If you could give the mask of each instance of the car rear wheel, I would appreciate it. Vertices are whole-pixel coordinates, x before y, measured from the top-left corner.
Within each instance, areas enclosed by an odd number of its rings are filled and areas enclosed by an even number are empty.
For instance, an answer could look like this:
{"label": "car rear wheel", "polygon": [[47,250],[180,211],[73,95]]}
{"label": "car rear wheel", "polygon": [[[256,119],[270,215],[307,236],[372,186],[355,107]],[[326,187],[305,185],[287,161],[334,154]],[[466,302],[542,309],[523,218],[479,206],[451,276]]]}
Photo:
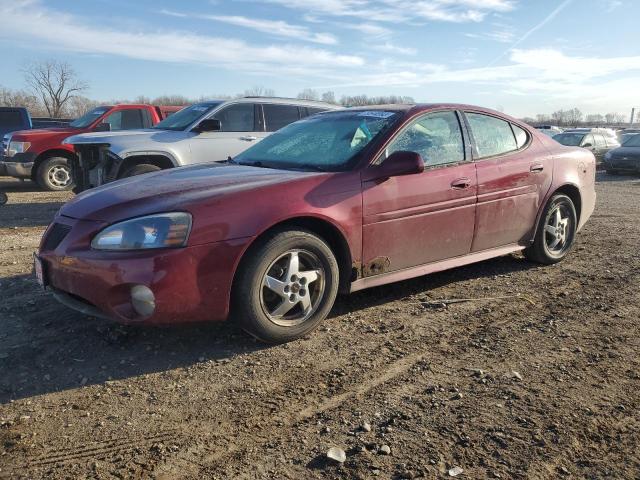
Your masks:
{"label": "car rear wheel", "polygon": [[148,173],[159,171],[162,169],[156,165],[150,164],[138,164],[126,170],[125,171],[120,178],[125,178],[143,174]]}
{"label": "car rear wheel", "polygon": [[43,189],[51,191],[59,191],[70,190],[74,185],[71,167],[67,159],[63,157],[50,157],[42,162],[37,169],[35,177],[37,184]]}
{"label": "car rear wheel", "polygon": [[570,198],[563,194],[556,194],[549,200],[541,217],[533,244],[524,250],[525,257],[532,261],[544,264],[553,264],[562,260],[569,252],[574,242],[577,228],[577,216],[574,204]]}
{"label": "car rear wheel", "polygon": [[288,342],[304,336],[316,328],[329,313],[337,296],[339,273],[336,258],[329,246],[315,234],[304,230],[285,230],[271,234],[250,251],[240,267],[233,291],[234,312],[242,328],[261,341],[272,343]]}

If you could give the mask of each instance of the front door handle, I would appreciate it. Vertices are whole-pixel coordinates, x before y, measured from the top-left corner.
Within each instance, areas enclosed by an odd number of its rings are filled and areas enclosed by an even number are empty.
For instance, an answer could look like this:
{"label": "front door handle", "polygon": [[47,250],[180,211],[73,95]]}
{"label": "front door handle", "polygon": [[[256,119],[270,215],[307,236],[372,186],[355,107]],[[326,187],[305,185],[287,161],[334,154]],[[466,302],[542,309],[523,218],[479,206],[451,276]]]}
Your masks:
{"label": "front door handle", "polygon": [[248,135],[250,136],[244,136],[240,137],[240,140],[247,141],[252,141],[257,140],[257,138],[256,136],[252,136]]}
{"label": "front door handle", "polygon": [[534,164],[530,166],[530,171],[534,173],[539,173],[543,171],[544,170],[544,166],[541,164]]}
{"label": "front door handle", "polygon": [[464,177],[455,180],[451,183],[451,187],[454,189],[466,189],[470,187],[471,185],[471,181],[468,177]]}

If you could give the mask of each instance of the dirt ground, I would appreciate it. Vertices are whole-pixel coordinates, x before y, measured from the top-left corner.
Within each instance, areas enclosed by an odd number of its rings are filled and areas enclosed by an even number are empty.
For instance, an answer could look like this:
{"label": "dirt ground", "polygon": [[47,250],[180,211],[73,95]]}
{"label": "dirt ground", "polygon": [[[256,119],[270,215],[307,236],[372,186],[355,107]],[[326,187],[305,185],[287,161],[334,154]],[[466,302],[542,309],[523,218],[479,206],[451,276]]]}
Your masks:
{"label": "dirt ground", "polygon": [[[598,179],[598,206],[569,257],[558,266],[544,267],[527,263],[519,254],[339,298],[330,318],[307,339],[276,347],[261,346],[230,323],[159,329],[122,327],[67,310],[37,286],[31,272],[32,257],[44,228],[69,195],[37,192],[32,185],[0,178],[0,188],[9,192],[9,204],[0,207],[0,478],[74,478],[239,479],[448,478],[462,468],[458,478],[543,478],[640,479],[640,178],[601,175]],[[326,459],[329,447],[341,447],[347,454],[343,464]],[[478,300],[445,306],[429,301],[470,297]]]}

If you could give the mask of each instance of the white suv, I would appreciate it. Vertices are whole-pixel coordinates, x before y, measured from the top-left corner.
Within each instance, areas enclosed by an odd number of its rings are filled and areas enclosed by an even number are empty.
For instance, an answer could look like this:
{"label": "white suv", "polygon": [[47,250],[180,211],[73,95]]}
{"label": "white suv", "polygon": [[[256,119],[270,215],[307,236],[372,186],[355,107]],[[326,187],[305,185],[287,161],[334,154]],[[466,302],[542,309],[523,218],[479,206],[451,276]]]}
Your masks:
{"label": "white suv", "polygon": [[321,102],[291,99],[256,97],[245,97],[226,101],[206,101],[189,106],[170,116],[150,129],[80,134],[67,138],[64,143],[73,145],[78,155],[72,166],[76,193],[117,179],[168,168],[204,162],[223,161],[238,154],[275,131],[302,118],[324,111],[338,109],[339,107]]}

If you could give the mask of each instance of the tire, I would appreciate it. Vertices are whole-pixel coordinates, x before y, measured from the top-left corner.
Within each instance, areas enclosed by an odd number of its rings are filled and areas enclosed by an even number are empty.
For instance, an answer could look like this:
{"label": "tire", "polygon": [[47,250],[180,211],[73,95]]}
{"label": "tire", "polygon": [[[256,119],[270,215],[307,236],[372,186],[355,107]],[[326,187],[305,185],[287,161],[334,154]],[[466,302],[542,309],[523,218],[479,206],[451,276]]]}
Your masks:
{"label": "tire", "polygon": [[63,191],[72,189],[75,185],[73,179],[71,166],[66,158],[62,157],[50,157],[43,161],[38,167],[35,176],[36,183],[44,190],[53,191]]}
{"label": "tire", "polygon": [[[568,196],[563,194],[554,194],[546,205],[537,228],[536,235],[532,245],[524,250],[525,257],[532,261],[543,264],[554,264],[559,262],[567,255],[574,243],[577,226],[577,216],[574,204]],[[560,210],[560,218],[557,216]]]}
{"label": "tire", "polygon": [[[266,237],[247,253],[239,268],[233,291],[233,313],[242,328],[261,341],[269,343],[284,343],[303,337],[315,329],[328,316],[337,295],[339,280],[339,268],[334,254],[326,242],[308,230],[278,230]],[[299,268],[292,270],[294,252]]]}
{"label": "tire", "polygon": [[162,169],[156,165],[148,164],[138,164],[128,169],[118,178],[125,178],[143,174],[148,173],[159,171]]}

